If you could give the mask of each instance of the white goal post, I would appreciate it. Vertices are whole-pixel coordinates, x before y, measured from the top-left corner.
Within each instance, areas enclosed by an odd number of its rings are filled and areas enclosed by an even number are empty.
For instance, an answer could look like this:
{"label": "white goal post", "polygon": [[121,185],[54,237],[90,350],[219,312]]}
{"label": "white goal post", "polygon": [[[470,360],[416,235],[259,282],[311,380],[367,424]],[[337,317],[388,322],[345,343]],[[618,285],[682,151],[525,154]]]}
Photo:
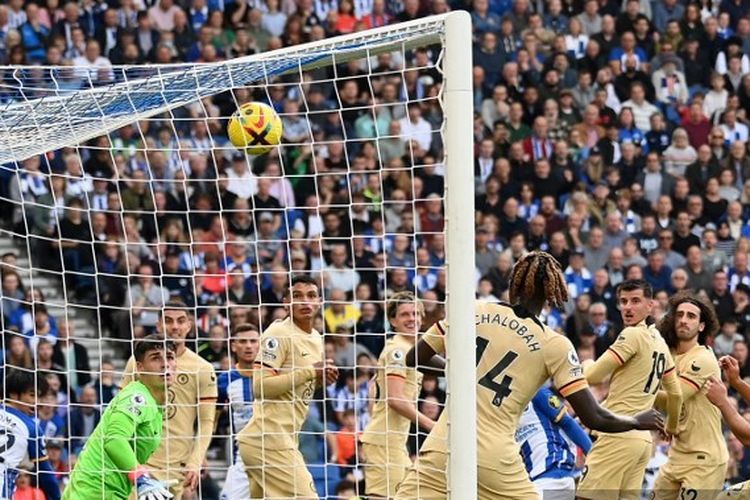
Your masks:
{"label": "white goal post", "polygon": [[[471,18],[467,12],[461,11],[216,63],[114,67],[105,72],[69,67],[1,67],[6,83],[14,81],[19,85],[5,91],[0,113],[0,164],[5,172],[21,172],[27,159],[63,148],[87,150],[92,139],[109,134],[131,124],[166,115],[176,122],[182,120],[173,111],[235,88],[266,85],[279,76],[302,73],[311,69],[339,65],[355,59],[367,60],[381,53],[396,51],[403,53],[413,48],[438,44],[442,46],[441,71],[445,82],[439,97],[445,117],[441,133],[444,141],[446,270],[446,311],[449,324],[447,386],[449,421],[449,497],[457,499],[476,499],[477,474],[474,307],[476,281],[474,251],[473,99],[471,50],[472,44]],[[0,238],[20,237],[11,230],[0,229]],[[33,276],[35,270],[31,263],[24,271]],[[34,236],[41,240],[55,240],[55,236]],[[8,202],[20,206],[27,202],[15,200]],[[75,89],[65,83],[77,81]],[[95,304],[89,308],[97,315]]]}

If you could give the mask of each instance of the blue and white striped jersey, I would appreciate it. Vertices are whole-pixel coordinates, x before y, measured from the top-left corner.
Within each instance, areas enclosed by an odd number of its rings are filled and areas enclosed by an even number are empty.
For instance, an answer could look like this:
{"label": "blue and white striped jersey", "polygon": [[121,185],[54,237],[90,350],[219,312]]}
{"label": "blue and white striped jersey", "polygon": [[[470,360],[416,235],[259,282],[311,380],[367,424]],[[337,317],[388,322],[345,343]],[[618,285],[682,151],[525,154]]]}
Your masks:
{"label": "blue and white striped jersey", "polygon": [[19,475],[18,467],[28,455],[30,461],[46,460],[46,454],[43,433],[33,418],[12,407],[0,406],[0,498],[13,498],[17,476]]}
{"label": "blue and white striped jersey", "polygon": [[516,435],[516,441],[520,444],[521,453],[526,469],[532,481],[541,477],[561,477],[576,476],[576,446],[562,431],[559,425],[563,418],[569,418],[562,400],[547,387],[543,387],[537,393],[527,407],[521,417]]}
{"label": "blue and white striped jersey", "polygon": [[[221,373],[218,378],[218,384],[219,404],[229,404],[230,418],[230,432],[232,436],[236,436],[247,424],[253,416],[253,408],[254,398],[252,377],[241,374],[238,369],[234,368],[228,372]],[[238,448],[233,438],[234,455],[236,460],[238,454]]]}

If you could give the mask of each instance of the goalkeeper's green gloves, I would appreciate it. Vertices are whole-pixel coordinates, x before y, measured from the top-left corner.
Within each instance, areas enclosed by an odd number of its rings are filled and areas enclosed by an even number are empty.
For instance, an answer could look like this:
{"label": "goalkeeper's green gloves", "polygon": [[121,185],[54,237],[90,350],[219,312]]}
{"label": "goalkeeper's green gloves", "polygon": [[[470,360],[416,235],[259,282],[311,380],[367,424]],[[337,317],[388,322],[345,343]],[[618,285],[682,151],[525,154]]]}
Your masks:
{"label": "goalkeeper's green gloves", "polygon": [[138,500],[169,500],[175,497],[169,490],[170,486],[179,482],[175,480],[167,481],[161,481],[151,478],[149,474],[148,469],[142,466],[138,466],[128,474],[129,478],[134,484],[136,488],[137,496]]}

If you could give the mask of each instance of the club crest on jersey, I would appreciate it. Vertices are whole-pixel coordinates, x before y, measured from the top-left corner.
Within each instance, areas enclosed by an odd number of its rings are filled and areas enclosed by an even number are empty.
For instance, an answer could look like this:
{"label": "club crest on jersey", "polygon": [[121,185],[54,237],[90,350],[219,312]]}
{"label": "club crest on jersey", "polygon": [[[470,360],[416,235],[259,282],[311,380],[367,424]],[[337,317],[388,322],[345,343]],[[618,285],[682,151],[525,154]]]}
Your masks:
{"label": "club crest on jersey", "polygon": [[399,349],[392,351],[391,356],[392,360],[400,364],[403,364],[405,355],[403,351]]}
{"label": "club crest on jersey", "polygon": [[179,374],[177,378],[177,382],[181,385],[184,385],[188,383],[189,379],[188,375],[186,374]]}
{"label": "club crest on jersey", "polygon": [[562,403],[557,395],[551,394],[548,399],[548,403],[551,407],[555,409],[559,409],[562,407]]}

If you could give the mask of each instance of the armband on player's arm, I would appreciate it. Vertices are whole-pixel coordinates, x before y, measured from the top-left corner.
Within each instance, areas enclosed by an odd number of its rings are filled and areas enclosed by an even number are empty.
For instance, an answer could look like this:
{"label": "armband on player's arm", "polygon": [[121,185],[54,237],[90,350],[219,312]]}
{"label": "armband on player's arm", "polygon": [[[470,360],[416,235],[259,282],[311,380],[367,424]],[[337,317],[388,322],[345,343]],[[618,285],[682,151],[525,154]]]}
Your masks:
{"label": "armband on player's arm", "polygon": [[677,376],[676,369],[672,368],[663,374],[662,382],[666,395],[666,402],[665,407],[667,415],[667,419],[665,424],[665,428],[668,433],[672,434],[676,433],[679,421],[682,404],[682,393],[679,380]]}
{"label": "armband on player's arm", "polygon": [[585,378],[589,384],[596,385],[603,382],[620,366],[624,364],[619,356],[613,350],[609,349],[593,363],[583,364]]}
{"label": "armband on player's arm", "polygon": [[256,371],[253,381],[253,392],[261,399],[275,398],[291,390],[295,387],[309,381],[316,380],[316,370],[312,367],[301,369],[294,369],[288,373],[280,374],[274,373],[273,369],[266,367],[262,367],[262,369]]}

